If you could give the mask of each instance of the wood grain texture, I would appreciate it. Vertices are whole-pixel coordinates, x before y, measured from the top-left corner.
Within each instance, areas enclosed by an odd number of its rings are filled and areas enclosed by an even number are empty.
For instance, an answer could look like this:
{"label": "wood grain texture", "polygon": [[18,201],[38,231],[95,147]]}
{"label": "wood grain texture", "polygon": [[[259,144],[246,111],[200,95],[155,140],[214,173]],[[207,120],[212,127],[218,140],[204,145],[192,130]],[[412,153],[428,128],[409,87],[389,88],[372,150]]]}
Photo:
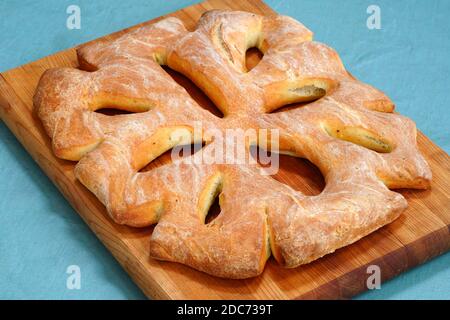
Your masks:
{"label": "wood grain texture", "polygon": [[[256,278],[241,280],[228,280],[216,278],[176,263],[157,261],[149,257],[149,238],[153,228],[136,229],[115,224],[107,215],[104,207],[90,192],[75,179],[73,172],[74,163],[58,159],[52,153],[50,141],[32,110],[32,98],[39,78],[46,69],[53,67],[77,67],[75,49],[70,49],[3,73],[0,78],[0,117],[82,217],[148,297],[160,299],[287,299],[310,298],[348,298],[366,289],[367,266],[374,264],[380,265],[383,281],[388,279],[408,269],[450,249],[450,205],[449,182],[450,160],[448,155],[422,134],[418,132],[418,144],[430,165],[433,173],[432,189],[422,191],[412,190],[400,190],[408,201],[409,207],[400,218],[391,224],[347,247],[343,248],[312,263],[293,269],[285,269],[277,265],[273,258],[269,261],[263,274]],[[307,194],[318,194],[325,185],[319,171],[306,160],[282,156],[280,171],[275,178]],[[260,14],[270,15],[274,12],[259,0],[247,1],[210,0],[170,14],[183,20],[188,29],[193,29],[197,20],[204,11],[216,8],[251,11]],[[215,109],[210,100],[186,79],[174,73],[174,78],[182,83],[199,103],[209,109]],[[156,160],[151,166],[166,163],[168,156]],[[124,33],[122,31],[105,37],[111,39]],[[145,23],[156,22],[160,18]]]}

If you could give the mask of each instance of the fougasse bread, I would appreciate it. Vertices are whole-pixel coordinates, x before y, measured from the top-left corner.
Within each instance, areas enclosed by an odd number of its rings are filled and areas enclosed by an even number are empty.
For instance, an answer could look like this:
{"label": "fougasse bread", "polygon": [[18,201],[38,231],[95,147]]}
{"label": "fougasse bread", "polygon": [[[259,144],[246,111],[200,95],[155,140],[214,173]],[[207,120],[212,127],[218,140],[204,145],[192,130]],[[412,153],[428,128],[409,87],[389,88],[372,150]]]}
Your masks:
{"label": "fougasse bread", "polygon": [[[135,227],[156,224],[150,238],[150,255],[154,258],[182,263],[215,276],[230,278],[245,278],[259,276],[271,254],[282,266],[295,267],[312,261],[352,243],[396,219],[407,206],[406,200],[391,188],[428,188],[431,177],[430,169],[417,148],[415,124],[409,118],[393,113],[394,105],[385,94],[349,75],[336,52],[326,45],[312,41],[312,33],[300,23],[286,16],[262,16],[246,12],[213,10],[202,15],[194,32],[189,32],[179,19],[169,18],[124,34],[115,40],[101,41],[82,46],[77,51],[80,68],[59,68],[46,71],[39,83],[34,99],[36,111],[52,141],[53,151],[58,158],[76,161],[75,175],[104,205],[114,222]],[[318,196],[307,196],[261,172],[260,166],[247,163],[234,164],[194,161],[207,156],[219,141],[193,135],[194,123],[200,121],[204,130],[225,130],[230,128],[279,130],[278,152],[308,159],[320,169],[326,181],[326,187]],[[204,109],[162,69],[163,64],[191,79],[216,105],[225,115],[222,119]],[[161,154],[176,146],[201,142],[206,145],[197,153],[146,172],[139,171]],[[246,51],[255,46],[265,55],[252,70],[247,70],[245,61]],[[210,223],[205,223],[205,216],[217,195],[220,199],[221,213]],[[94,111],[106,106],[134,112],[111,117]],[[310,102],[302,106],[275,113],[282,106],[299,102]]]}

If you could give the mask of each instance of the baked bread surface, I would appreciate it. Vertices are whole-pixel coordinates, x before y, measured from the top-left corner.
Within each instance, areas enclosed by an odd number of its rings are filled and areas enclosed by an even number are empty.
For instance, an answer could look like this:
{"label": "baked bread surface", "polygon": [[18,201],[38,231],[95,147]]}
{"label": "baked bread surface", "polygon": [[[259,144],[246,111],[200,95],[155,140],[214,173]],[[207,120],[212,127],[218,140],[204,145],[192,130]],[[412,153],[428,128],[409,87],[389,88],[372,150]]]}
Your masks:
{"label": "baked bread surface", "polygon": [[[62,68],[46,70],[40,81],[34,99],[36,111],[51,139],[54,152],[59,158],[76,161],[75,175],[105,206],[112,219],[119,224],[140,227],[156,224],[150,239],[150,254],[154,258],[182,263],[216,276],[230,278],[248,278],[260,274],[271,254],[282,266],[294,267],[307,263],[354,242],[397,218],[407,206],[406,200],[391,188],[428,188],[431,177],[430,169],[417,148],[415,124],[406,117],[393,113],[394,103],[382,92],[357,80],[347,73],[337,53],[326,45],[312,41],[312,33],[300,23],[286,16],[265,17],[245,12],[213,10],[204,14],[193,32],[187,31],[180,19],[168,18],[128,33],[115,40],[97,42],[80,47],[77,51],[80,69]],[[230,145],[232,140],[213,138],[209,133],[228,129],[279,130],[278,152],[308,159],[320,169],[326,181],[326,188],[318,196],[307,196],[261,173],[265,170],[251,161],[235,164],[214,161],[214,152],[220,144]],[[203,90],[225,116],[221,119],[199,106],[184,89],[167,74],[162,65],[182,73]],[[204,147],[194,154],[146,172],[139,171],[166,151],[178,146],[204,142]],[[256,46],[265,56],[252,70],[246,70],[246,50]],[[210,224],[204,221],[215,196],[219,196],[221,212]],[[94,112],[106,106],[134,113],[111,116]],[[246,147],[268,144],[260,137],[249,137]],[[273,112],[283,106],[299,102],[310,102],[303,106],[280,112]],[[198,135],[193,130],[200,122],[204,130]]]}

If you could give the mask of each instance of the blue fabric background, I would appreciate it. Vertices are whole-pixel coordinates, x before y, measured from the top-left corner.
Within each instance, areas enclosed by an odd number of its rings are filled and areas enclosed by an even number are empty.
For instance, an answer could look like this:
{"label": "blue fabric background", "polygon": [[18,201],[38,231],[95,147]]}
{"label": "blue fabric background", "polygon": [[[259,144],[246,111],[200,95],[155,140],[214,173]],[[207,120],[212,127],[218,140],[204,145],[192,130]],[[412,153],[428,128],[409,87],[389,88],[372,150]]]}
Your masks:
{"label": "blue fabric background", "polygon": [[[349,71],[359,78],[385,91],[396,103],[399,112],[412,118],[421,130],[448,153],[450,146],[449,132],[450,48],[450,24],[447,19],[450,14],[450,0],[430,1],[408,0],[401,1],[361,0],[356,1],[310,0],[267,0],[268,4],[280,13],[289,15],[301,21],[315,32],[315,39],[324,42],[337,49]],[[0,298],[67,299],[142,299],[144,295],[85,224],[17,141],[4,124],[0,123]],[[0,0],[0,71],[4,71],[53,53],[184,7],[195,2],[186,0],[165,1],[143,0],[111,1],[91,1],[61,0],[29,1]],[[382,289],[363,293],[357,299],[450,299],[450,252],[381,285]],[[382,30],[370,30],[366,27],[367,7],[373,3],[381,7]],[[66,25],[66,9],[71,3],[81,7],[81,30],[67,30]],[[81,290],[66,289],[66,267],[77,264],[81,269]]]}

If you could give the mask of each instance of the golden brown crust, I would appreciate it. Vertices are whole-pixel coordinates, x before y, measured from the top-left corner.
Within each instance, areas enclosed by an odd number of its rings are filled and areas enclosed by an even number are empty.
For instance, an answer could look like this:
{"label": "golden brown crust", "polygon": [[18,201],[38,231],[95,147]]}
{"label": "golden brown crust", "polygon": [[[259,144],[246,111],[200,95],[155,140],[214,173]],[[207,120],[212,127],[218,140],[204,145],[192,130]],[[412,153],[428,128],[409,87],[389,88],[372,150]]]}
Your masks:
{"label": "golden brown crust", "polygon": [[[382,92],[357,80],[348,74],[335,51],[325,45],[311,41],[312,33],[297,21],[284,16],[264,17],[244,12],[212,11],[203,15],[195,32],[188,32],[178,19],[169,18],[127,34],[116,40],[96,43],[78,49],[79,65],[86,70],[66,69],[51,69],[42,76],[34,98],[35,107],[50,137],[55,154],[60,158],[79,161],[75,169],[76,176],[106,207],[112,218],[118,223],[139,227],[157,223],[150,240],[150,254],[155,258],[179,262],[220,277],[245,278],[260,275],[271,252],[279,263],[290,268],[309,262],[355,241],[395,219],[406,207],[406,201],[401,195],[387,189],[400,187],[427,188],[431,177],[430,169],[417,149],[415,125],[410,119],[392,113],[394,105]],[[280,151],[308,159],[319,167],[326,180],[326,189],[318,196],[306,196],[260,173],[261,167],[247,164],[223,164],[204,161],[220,141],[211,141],[201,150],[193,155],[147,172],[138,171],[165,151],[177,145],[198,142],[193,130],[196,121],[201,121],[204,130],[233,128],[280,129]],[[224,119],[217,118],[197,105],[183,88],[174,82],[160,66],[164,64],[186,75],[202,89],[224,113]],[[264,54],[263,60],[250,71],[245,68],[245,51],[251,47],[258,47]],[[204,219],[213,200],[220,193],[221,214],[212,222],[205,225]],[[92,111],[104,107],[114,107],[140,113],[110,117]],[[303,107],[277,113],[270,113],[287,103],[316,100]]]}

